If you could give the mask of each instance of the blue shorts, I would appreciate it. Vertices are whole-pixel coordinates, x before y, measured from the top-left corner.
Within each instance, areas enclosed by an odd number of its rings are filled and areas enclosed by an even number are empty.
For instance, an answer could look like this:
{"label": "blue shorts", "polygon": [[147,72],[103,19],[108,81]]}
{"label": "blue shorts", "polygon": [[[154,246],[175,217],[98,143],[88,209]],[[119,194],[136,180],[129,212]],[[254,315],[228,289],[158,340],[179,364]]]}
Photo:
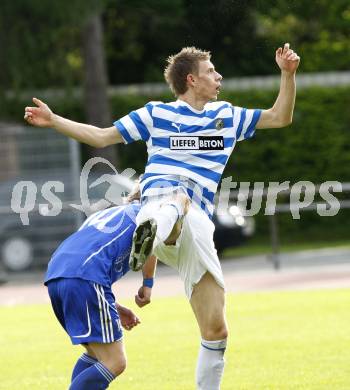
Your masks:
{"label": "blue shorts", "polygon": [[114,295],[110,288],[104,287],[91,281],[75,278],[61,278],[52,280],[47,283],[48,291],[53,309],[57,318],[70,337],[73,344],[85,344],[93,342],[98,343],[110,343],[115,341],[119,341],[122,337],[122,330],[119,315],[116,308]]}

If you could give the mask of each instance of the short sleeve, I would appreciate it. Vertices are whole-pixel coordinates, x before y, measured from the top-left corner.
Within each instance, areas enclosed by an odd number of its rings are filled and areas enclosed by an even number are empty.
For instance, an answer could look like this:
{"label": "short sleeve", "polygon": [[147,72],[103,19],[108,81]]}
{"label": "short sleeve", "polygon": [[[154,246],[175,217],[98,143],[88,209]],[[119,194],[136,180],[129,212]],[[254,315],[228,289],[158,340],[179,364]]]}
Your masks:
{"label": "short sleeve", "polygon": [[141,140],[147,142],[150,137],[150,132],[152,128],[153,124],[152,115],[152,105],[149,103],[143,107],[137,110],[130,112],[129,114],[114,122],[114,126],[118,129],[126,144],[136,141]]}
{"label": "short sleeve", "polygon": [[255,133],[256,125],[260,117],[261,113],[261,109],[249,109],[238,107],[232,107],[233,113],[233,124],[236,131],[236,137],[237,141],[242,141],[253,137]]}

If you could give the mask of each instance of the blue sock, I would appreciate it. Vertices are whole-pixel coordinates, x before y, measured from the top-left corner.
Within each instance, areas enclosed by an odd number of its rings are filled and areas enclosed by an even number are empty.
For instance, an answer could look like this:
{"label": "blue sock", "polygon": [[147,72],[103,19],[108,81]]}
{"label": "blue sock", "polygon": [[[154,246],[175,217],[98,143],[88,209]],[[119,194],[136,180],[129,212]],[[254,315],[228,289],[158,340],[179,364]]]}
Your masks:
{"label": "blue sock", "polygon": [[76,376],[80,374],[81,372],[95,364],[97,361],[96,359],[92,357],[85,353],[82,354],[82,355],[77,361],[73,369],[71,380],[72,381],[74,380]]}
{"label": "blue sock", "polygon": [[115,378],[113,374],[102,364],[98,362],[81,372],[72,382],[69,390],[102,390],[107,389],[109,385]]}

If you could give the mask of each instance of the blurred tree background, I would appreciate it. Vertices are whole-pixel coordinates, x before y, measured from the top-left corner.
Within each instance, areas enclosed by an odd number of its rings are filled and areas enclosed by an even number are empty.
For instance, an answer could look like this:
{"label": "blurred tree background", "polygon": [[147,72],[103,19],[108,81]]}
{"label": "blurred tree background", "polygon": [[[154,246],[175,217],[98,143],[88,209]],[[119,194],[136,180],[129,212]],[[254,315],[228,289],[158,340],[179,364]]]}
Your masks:
{"label": "blurred tree background", "polygon": [[0,7],[0,40],[2,51],[0,59],[1,68],[0,81],[3,89],[20,90],[24,88],[72,87],[82,84],[84,61],[82,50],[82,35],[88,21],[95,15],[101,15],[103,22],[105,50],[109,82],[113,84],[160,81],[164,79],[162,73],[166,57],[188,44],[212,51],[217,69],[226,77],[269,74],[274,73],[273,52],[281,43],[288,41],[297,49],[303,59],[300,71],[348,70],[350,61],[350,3],[346,0],[308,2],[304,0],[219,0],[215,2],[207,0],[69,0],[2,0]]}
{"label": "blurred tree background", "polygon": [[[155,97],[132,95],[107,97],[107,85],[163,81],[163,70],[166,58],[184,46],[193,45],[212,52],[215,65],[225,78],[244,76],[279,74],[273,58],[276,48],[285,42],[290,42],[302,59],[299,72],[341,71],[350,69],[350,4],[348,0],[320,0],[311,2],[306,0],[172,0],[15,0],[2,0],[0,6],[0,118],[9,120],[20,121],[29,96],[42,89],[53,91],[49,102],[56,112],[74,119],[109,126],[116,119],[132,109],[140,107],[149,100],[172,99],[171,94]],[[318,183],[327,180],[350,181],[348,150],[350,146],[349,127],[350,88],[312,88],[298,93],[294,124],[291,128],[281,131],[267,131],[251,141],[240,145],[226,168],[225,175],[233,175],[237,180],[256,181],[311,180]],[[114,147],[106,151],[85,149],[85,158],[95,154],[103,155],[116,163],[118,150],[118,167],[132,166],[142,172],[146,157],[144,145],[136,144],[127,149]],[[268,108],[275,99],[276,91],[255,91],[231,93],[225,90],[222,98],[242,106]],[[83,96],[75,95],[76,87],[83,87]],[[315,225],[310,215],[308,223]]]}

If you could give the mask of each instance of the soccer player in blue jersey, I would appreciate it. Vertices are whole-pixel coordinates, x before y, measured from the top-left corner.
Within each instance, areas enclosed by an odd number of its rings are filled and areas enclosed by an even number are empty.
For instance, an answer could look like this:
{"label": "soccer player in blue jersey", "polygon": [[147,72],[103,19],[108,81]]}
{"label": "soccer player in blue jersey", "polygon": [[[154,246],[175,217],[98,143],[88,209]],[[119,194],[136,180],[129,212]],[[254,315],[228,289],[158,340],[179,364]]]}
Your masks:
{"label": "soccer player in blue jersey", "polygon": [[[223,275],[213,241],[214,226],[210,219],[213,213],[213,201],[223,170],[237,142],[251,138],[257,128],[279,128],[291,124],[294,108],[296,91],[295,76],[300,59],[287,43],[276,50],[275,59],[281,71],[281,80],[279,93],[273,106],[268,109],[245,109],[217,99],[221,86],[222,77],[216,70],[211,60],[210,53],[191,47],[182,49],[179,53],[169,58],[165,73],[165,78],[178,100],[170,103],[152,102],[116,121],[110,128],[100,128],[71,121],[54,114],[46,104],[37,99],[33,99],[37,107],[26,107],[25,118],[31,125],[51,127],[66,135],[93,146],[102,147],[116,143],[130,143],[139,139],[147,143],[148,159],[141,185],[142,207],[137,218],[137,227],[134,234],[130,263],[134,270],[139,269],[151,251],[164,262],[176,268],[184,281],[186,291],[198,323],[202,337],[197,366],[197,388],[201,390],[219,390],[224,367],[224,354],[227,342],[228,331],[225,316],[225,297]],[[177,220],[182,222],[181,234],[175,245],[167,245],[167,238]],[[188,214],[183,218],[185,204],[190,198],[191,204]]]}
{"label": "soccer player in blue jersey", "polygon": [[[79,230],[67,238],[58,248],[53,255],[49,263],[45,279],[54,312],[57,318],[70,337],[73,344],[82,344],[87,351],[78,360],[73,370],[70,390],[89,390],[106,389],[113,380],[124,371],[126,364],[126,358],[122,338],[122,326],[129,331],[140,323],[138,317],[129,309],[117,303],[111,288],[112,284],[118,280],[129,271],[129,258],[133,234],[136,226],[135,219],[140,207],[139,203],[131,205],[114,207],[95,213],[86,220]],[[137,304],[141,307],[150,302],[153,280],[157,259],[151,255],[143,267],[144,282],[135,298]]]}

